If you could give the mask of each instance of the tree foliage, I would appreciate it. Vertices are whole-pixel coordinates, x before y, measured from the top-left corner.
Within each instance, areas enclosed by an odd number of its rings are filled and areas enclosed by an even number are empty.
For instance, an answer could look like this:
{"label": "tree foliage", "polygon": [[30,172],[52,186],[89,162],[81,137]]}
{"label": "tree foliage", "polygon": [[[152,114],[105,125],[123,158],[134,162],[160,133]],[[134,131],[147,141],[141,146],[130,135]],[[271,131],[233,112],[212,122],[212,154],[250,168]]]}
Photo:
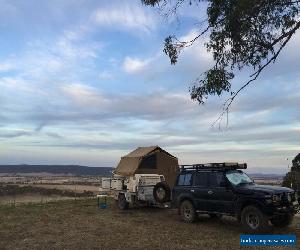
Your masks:
{"label": "tree foliage", "polygon": [[[209,40],[205,45],[208,51],[212,53],[214,61],[214,65],[195,80],[191,89],[191,98],[202,104],[204,104],[209,95],[221,95],[225,92],[230,92],[230,98],[225,102],[223,112],[227,112],[234,99],[244,88],[257,79],[260,74],[270,63],[275,62],[278,56],[293,36],[300,26],[300,1],[289,0],[207,0],[207,18],[205,21],[206,26],[203,30],[203,26],[199,27],[199,34],[189,41],[180,41],[173,35],[168,36],[165,40],[164,51],[169,57],[172,64],[176,64],[180,53],[187,47],[192,45],[205,34],[209,34]],[[146,5],[155,6],[159,6],[163,9],[168,8],[167,14],[171,13],[176,14],[177,10],[185,3],[199,7],[201,0],[141,0]],[[241,88],[234,91],[231,90],[231,80],[235,77],[234,72],[241,70],[245,67],[252,67],[253,73],[248,80]]]}
{"label": "tree foliage", "polygon": [[289,172],[284,176],[282,184],[283,188],[284,187],[292,188],[291,187],[295,186],[295,182],[293,180],[296,178],[293,178],[293,173]]}
{"label": "tree foliage", "polygon": [[287,173],[283,180],[283,181],[282,185],[286,187],[291,187],[295,189],[300,191],[300,153],[295,156],[296,157],[292,160],[292,164],[291,171]]}
{"label": "tree foliage", "polygon": [[292,160],[292,164],[293,168],[295,168],[300,169],[300,153]]}

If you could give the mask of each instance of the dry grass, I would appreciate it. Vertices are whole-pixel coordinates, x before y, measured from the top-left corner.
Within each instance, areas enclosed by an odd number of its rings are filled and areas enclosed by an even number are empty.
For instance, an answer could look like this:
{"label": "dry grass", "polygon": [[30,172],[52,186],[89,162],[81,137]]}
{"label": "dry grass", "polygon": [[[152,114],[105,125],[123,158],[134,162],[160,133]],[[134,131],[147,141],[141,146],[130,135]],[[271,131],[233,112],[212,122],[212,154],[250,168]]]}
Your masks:
{"label": "dry grass", "polygon": [[53,201],[63,200],[70,199],[76,199],[73,197],[69,197],[57,195],[47,195],[49,196],[37,194],[33,193],[32,194],[28,193],[28,194],[17,195],[13,196],[0,196],[0,205],[10,205],[8,204],[15,205],[20,205],[23,203],[43,203]]}
{"label": "dry grass", "polygon": [[99,186],[87,185],[81,185],[63,184],[31,184],[31,186],[39,187],[43,188],[52,189],[69,190],[78,193],[82,193],[85,191],[90,191],[96,193],[99,191],[100,183]]}
{"label": "dry grass", "polygon": [[[152,208],[138,208],[125,211],[119,211],[110,200],[109,208],[101,210],[96,207],[96,200],[62,201],[50,203],[41,205],[37,204],[23,205],[16,207],[0,206],[0,249],[173,249],[231,249],[246,249],[239,246],[240,225],[233,219],[227,218],[219,220],[213,220],[203,216],[196,224],[186,224],[180,221],[175,210]],[[298,216],[288,229],[272,231],[279,234],[294,233],[300,238],[300,219]],[[262,249],[275,249],[264,247]],[[260,249],[253,247],[249,249]]]}

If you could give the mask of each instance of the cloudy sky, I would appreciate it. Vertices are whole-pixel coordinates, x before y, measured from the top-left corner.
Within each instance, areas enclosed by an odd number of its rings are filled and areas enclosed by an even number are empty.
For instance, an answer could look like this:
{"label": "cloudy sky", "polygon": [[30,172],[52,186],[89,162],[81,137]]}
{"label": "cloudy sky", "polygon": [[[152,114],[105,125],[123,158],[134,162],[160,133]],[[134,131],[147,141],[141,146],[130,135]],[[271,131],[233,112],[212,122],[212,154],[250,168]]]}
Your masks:
{"label": "cloudy sky", "polygon": [[[226,161],[247,161],[252,172],[284,173],[291,159],[300,151],[300,62],[300,36],[299,31],[279,58],[258,80],[238,97],[230,112],[228,126],[210,127],[220,112],[220,108],[227,96],[211,98],[204,107],[190,100],[188,89],[191,83],[200,73],[209,68],[212,62],[211,56],[199,42],[182,53],[177,66],[171,66],[168,59],[162,52],[164,38],[170,34],[175,34],[182,39],[189,39],[198,32],[194,25],[205,15],[199,9],[186,7],[184,12],[180,13],[180,23],[176,18],[164,19],[156,9],[142,6],[139,0],[122,1],[72,0],[32,1],[0,0],[0,30],[1,34],[0,53],[0,164],[80,164],[94,166],[115,166],[120,157],[138,146],[159,145],[179,158],[180,163],[188,163]],[[233,90],[237,89],[247,78],[251,71],[240,72],[233,83]]]}

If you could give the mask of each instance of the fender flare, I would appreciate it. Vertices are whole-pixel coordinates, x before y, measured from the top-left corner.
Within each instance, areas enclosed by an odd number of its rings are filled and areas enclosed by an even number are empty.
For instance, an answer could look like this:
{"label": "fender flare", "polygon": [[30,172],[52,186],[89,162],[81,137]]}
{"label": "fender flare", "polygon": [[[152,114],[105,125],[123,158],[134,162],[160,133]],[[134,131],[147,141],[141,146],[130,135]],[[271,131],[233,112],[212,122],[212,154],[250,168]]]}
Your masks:
{"label": "fender flare", "polygon": [[260,209],[263,213],[266,213],[265,205],[262,201],[252,198],[240,198],[237,200],[237,204],[235,210],[235,211],[239,220],[240,220],[241,215],[243,208],[249,205],[255,206]]}
{"label": "fender flare", "polygon": [[180,194],[177,198],[175,202],[175,205],[178,209],[180,205],[184,200],[189,200],[193,205],[196,209],[196,205],[193,197],[191,194],[183,193],[184,194]]}

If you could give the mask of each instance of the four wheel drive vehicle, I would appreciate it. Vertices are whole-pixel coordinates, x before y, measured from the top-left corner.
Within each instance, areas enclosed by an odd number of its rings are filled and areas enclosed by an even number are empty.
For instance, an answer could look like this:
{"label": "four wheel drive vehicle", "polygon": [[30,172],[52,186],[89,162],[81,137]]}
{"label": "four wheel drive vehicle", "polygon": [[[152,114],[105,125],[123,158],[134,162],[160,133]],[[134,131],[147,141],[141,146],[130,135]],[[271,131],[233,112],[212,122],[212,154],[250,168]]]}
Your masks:
{"label": "four wheel drive vehicle", "polygon": [[173,206],[177,207],[182,218],[186,222],[194,222],[197,218],[198,213],[208,214],[212,217],[219,217],[223,215],[235,216],[241,223],[246,231],[255,233],[264,231],[268,228],[269,220],[275,227],[283,227],[288,225],[292,222],[294,214],[298,212],[299,208],[298,199],[296,192],[288,188],[255,184],[241,169],[247,169],[247,164],[229,163],[211,163],[207,164],[183,165],[172,192],[172,200]]}

